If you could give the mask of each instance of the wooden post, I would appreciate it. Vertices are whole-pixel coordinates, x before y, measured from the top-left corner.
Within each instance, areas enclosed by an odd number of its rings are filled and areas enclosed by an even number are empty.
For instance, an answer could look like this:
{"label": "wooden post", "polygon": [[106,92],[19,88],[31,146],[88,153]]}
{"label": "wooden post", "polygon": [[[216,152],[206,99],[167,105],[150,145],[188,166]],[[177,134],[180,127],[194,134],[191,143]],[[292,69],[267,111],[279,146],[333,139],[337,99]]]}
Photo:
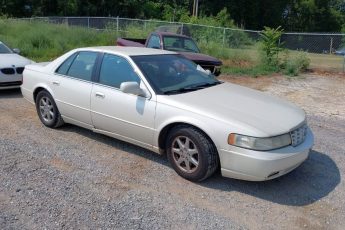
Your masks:
{"label": "wooden post", "polygon": [[119,16],[117,16],[116,21],[116,25],[117,27],[116,26],[117,35],[118,37],[119,27]]}
{"label": "wooden post", "polygon": [[224,28],[223,33],[223,48],[225,45],[225,40],[226,32],[226,28]]}

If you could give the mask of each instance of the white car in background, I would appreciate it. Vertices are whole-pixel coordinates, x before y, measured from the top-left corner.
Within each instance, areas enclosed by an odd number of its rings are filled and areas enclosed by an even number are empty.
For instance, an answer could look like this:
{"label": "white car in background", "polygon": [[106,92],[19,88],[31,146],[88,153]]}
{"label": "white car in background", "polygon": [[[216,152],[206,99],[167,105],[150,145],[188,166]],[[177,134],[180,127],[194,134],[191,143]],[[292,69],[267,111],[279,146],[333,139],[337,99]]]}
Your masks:
{"label": "white car in background", "polygon": [[64,122],[73,124],[144,147],[158,153],[166,153],[170,162],[177,173],[188,180],[201,181],[210,176],[220,167],[223,176],[246,180],[259,181],[272,179],[288,173],[297,167],[306,159],[313,144],[313,135],[307,124],[305,112],[292,104],[270,96],[264,93],[233,84],[221,82],[191,61],[174,52],[152,49],[132,47],[93,47],[72,50],[49,64],[35,64],[26,66],[24,73],[24,81],[21,87],[22,93],[26,99],[35,104],[39,118],[44,125],[53,128],[61,126]]}
{"label": "white car in background", "polygon": [[19,55],[20,52],[19,49],[11,49],[3,43],[0,40],[0,89],[4,89],[19,88],[22,83],[22,74],[24,70],[25,65],[34,63],[32,61],[26,58]]}

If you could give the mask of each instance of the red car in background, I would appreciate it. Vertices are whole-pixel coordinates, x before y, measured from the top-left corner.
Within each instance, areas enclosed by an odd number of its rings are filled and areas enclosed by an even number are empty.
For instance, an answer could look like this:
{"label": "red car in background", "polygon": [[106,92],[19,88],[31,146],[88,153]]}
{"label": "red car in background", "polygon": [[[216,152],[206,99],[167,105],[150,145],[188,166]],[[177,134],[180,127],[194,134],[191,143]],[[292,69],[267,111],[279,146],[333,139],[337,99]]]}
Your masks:
{"label": "red car in background", "polygon": [[120,38],[117,39],[117,46],[126,46],[143,47],[160,49],[172,51],[176,52],[180,54],[199,65],[204,69],[208,70],[216,76],[220,76],[222,62],[214,57],[200,53],[200,51],[193,39],[185,35],[172,33],[168,32],[163,32],[157,31],[150,34],[147,39]]}

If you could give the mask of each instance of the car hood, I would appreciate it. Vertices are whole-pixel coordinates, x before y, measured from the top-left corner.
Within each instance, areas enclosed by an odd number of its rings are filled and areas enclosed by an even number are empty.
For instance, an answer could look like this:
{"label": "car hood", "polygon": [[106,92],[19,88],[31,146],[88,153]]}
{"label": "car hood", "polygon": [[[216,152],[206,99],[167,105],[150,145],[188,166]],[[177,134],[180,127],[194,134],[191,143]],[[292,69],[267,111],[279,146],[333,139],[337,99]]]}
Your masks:
{"label": "car hood", "polygon": [[177,52],[179,53],[188,59],[193,61],[199,64],[204,64],[211,63],[218,66],[222,65],[222,62],[219,60],[211,56],[199,53],[187,52]]}
{"label": "car hood", "polygon": [[13,53],[9,54],[0,54],[0,68],[12,67],[13,65],[16,67],[23,67],[28,64],[31,64],[32,62],[32,61],[17,54]]}
{"label": "car hood", "polygon": [[305,112],[293,104],[271,96],[261,92],[237,85],[228,83],[222,84],[196,91],[175,95],[163,95],[157,98],[159,102],[182,109],[217,120],[229,125],[233,129],[228,132],[234,132],[246,135],[261,137],[265,137],[274,136],[287,133],[298,126],[305,121]]}

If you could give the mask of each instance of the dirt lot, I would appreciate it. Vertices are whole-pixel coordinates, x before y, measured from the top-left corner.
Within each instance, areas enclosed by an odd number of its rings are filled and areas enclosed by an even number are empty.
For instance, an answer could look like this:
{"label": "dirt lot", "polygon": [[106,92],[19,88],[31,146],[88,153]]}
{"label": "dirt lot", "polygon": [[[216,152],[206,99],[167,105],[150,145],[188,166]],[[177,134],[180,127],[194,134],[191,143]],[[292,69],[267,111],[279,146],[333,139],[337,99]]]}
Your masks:
{"label": "dirt lot", "polygon": [[345,224],[345,185],[341,178],[345,177],[345,76],[318,76],[308,75],[294,79],[289,79],[281,76],[258,78],[238,78],[223,75],[222,79],[255,88],[291,101],[305,109],[309,118],[309,123],[315,134],[315,147],[307,161],[290,174],[274,180],[265,182],[248,182],[223,178],[218,174],[202,183],[192,183],[181,178],[170,168],[166,158],[132,145],[70,125],[57,130],[45,128],[39,121],[33,105],[24,100],[18,90],[0,92],[0,229],[87,229],[104,228],[129,229],[342,229]]}

